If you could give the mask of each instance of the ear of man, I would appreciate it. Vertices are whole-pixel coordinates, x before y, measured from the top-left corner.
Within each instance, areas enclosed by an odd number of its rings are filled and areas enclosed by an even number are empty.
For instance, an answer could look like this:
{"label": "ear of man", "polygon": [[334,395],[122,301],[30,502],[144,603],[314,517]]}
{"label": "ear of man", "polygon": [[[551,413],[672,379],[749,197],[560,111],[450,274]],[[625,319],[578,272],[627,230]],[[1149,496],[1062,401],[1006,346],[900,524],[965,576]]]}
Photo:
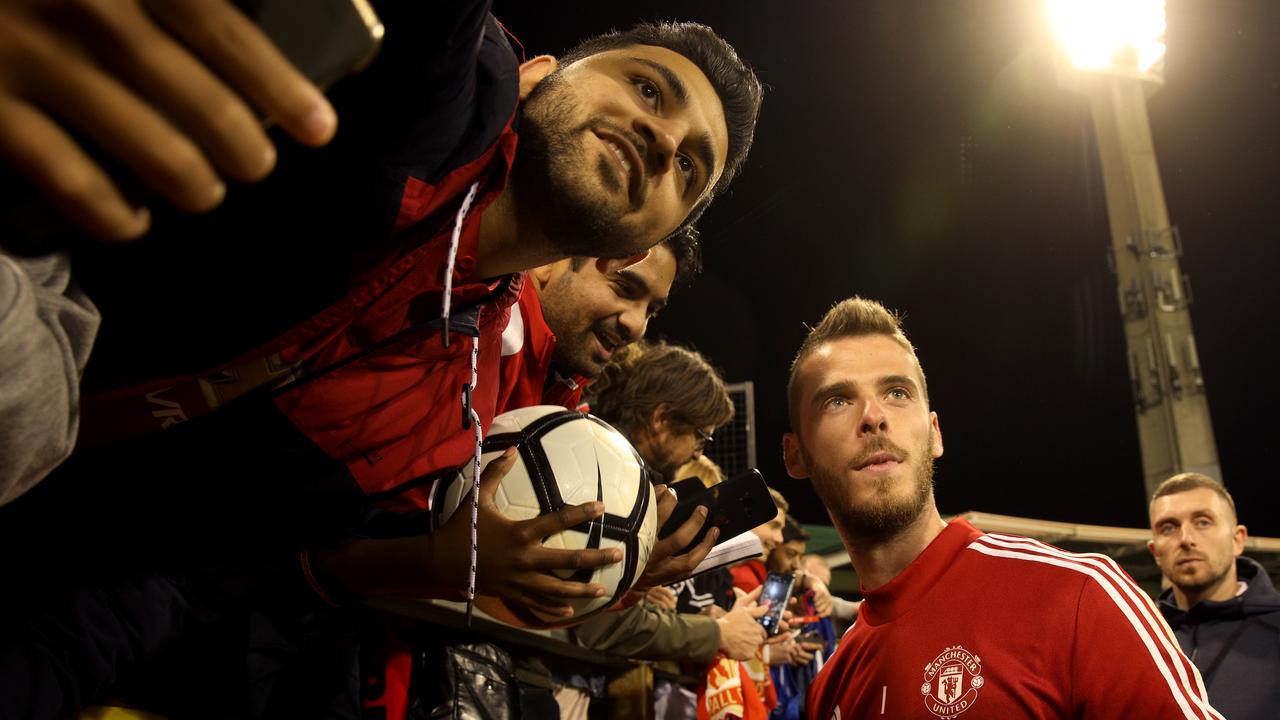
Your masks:
{"label": "ear of man", "polygon": [[559,261],[536,267],[527,271],[528,276],[532,279],[539,292],[544,289],[550,284],[566,272],[570,271],[571,258],[566,258]]}
{"label": "ear of man", "polygon": [[794,479],[800,480],[809,478],[810,474],[797,435],[791,431],[783,435],[783,448],[784,462],[789,476]]}
{"label": "ear of man", "polygon": [[656,406],[653,411],[650,418],[649,427],[650,432],[656,435],[663,430],[669,428],[671,407],[669,403],[663,402]]}
{"label": "ear of man", "polygon": [[556,59],[549,55],[541,55],[533,58],[520,65],[519,70],[520,81],[519,86],[519,96],[521,100],[527,98],[535,86],[559,67]]}

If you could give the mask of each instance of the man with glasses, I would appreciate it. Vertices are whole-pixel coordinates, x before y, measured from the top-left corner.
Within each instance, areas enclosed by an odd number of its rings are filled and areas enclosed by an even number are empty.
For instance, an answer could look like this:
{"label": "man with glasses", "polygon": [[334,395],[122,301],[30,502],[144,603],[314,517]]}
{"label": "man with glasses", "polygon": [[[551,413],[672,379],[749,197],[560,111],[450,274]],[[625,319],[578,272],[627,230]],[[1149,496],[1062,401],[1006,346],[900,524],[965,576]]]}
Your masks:
{"label": "man with glasses", "polygon": [[697,352],[665,343],[643,344],[631,348],[603,371],[590,393],[590,407],[594,413],[614,426],[628,438],[650,467],[666,479],[680,466],[699,456],[717,429],[732,420],[734,408],[718,372]]}
{"label": "man with glasses", "polygon": [[[588,390],[591,411],[617,428],[635,447],[652,472],[654,483],[672,481],[676,470],[699,455],[717,429],[732,420],[734,408],[718,372],[698,353],[672,344],[639,342],[617,353]],[[577,642],[600,651],[643,660],[688,660],[702,668],[720,655],[737,660],[752,658],[767,637],[757,619],[767,609],[755,603],[757,592],[715,615],[681,613],[645,602],[620,612],[599,615],[572,629]],[[683,717],[683,711],[692,709],[667,682],[659,717]],[[707,536],[713,542],[718,531],[714,528]]]}

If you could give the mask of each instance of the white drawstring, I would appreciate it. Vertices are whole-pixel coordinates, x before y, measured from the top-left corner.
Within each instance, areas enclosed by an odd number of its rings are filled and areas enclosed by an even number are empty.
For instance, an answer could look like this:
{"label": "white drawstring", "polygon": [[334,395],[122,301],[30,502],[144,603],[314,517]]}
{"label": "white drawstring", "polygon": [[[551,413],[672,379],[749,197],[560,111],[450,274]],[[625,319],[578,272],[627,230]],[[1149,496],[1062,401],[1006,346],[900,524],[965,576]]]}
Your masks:
{"label": "white drawstring", "polygon": [[[479,415],[468,401],[463,411],[468,413],[474,432],[475,441],[473,459],[473,479],[471,491],[471,535],[470,560],[467,599],[467,623],[470,627],[476,586],[477,553],[478,501],[480,487],[481,459],[483,444],[483,435]],[[473,394],[478,377],[478,338],[476,338],[470,353],[470,389]]]}
{"label": "white drawstring", "polygon": [[[470,495],[471,499],[470,558],[467,595],[467,624],[470,625],[475,595],[477,564],[478,532],[478,505],[483,444],[483,433],[479,417],[471,402],[478,379],[478,358],[479,336],[473,339],[470,355],[470,380],[462,389],[462,407],[464,426],[470,425],[473,429],[475,441],[473,457],[473,481]],[[446,348],[449,343],[449,328],[454,270],[465,218],[477,194],[480,185],[478,181],[472,183],[456,215],[446,264],[441,312],[442,342]],[[479,313],[475,324],[479,328]]]}
{"label": "white drawstring", "polygon": [[480,184],[478,180],[472,183],[457,213],[451,237],[445,272],[441,314],[443,345],[448,348],[449,340],[449,316],[451,308],[451,297],[454,269],[462,231],[465,218],[477,194]]}

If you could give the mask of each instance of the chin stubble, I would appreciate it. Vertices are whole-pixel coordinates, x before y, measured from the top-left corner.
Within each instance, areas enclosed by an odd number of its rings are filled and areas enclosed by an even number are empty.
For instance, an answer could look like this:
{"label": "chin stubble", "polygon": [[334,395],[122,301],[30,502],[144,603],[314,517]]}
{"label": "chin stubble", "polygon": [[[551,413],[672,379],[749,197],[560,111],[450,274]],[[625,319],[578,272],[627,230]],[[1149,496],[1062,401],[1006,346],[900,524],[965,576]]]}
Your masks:
{"label": "chin stubble", "polygon": [[[911,494],[899,500],[890,495],[892,481],[888,478],[879,479],[876,489],[879,502],[857,505],[850,502],[836,489],[848,482],[844,476],[830,476],[824,471],[813,468],[814,484],[832,519],[846,537],[858,539],[859,544],[878,545],[898,535],[916,520],[933,495],[933,458],[930,446],[921,453],[921,462],[916,471]],[[906,454],[904,462],[911,457]]]}
{"label": "chin stubble", "polygon": [[599,121],[593,118],[578,126],[571,125],[577,109],[567,85],[557,72],[538,84],[523,103],[517,152],[511,175],[511,184],[517,212],[524,218],[537,218],[537,224],[556,249],[567,256],[624,257],[632,253],[639,242],[625,233],[621,223],[621,211],[604,196],[586,191],[581,180],[587,172],[599,174],[604,185],[620,192],[621,180],[603,157],[584,165],[586,132]]}

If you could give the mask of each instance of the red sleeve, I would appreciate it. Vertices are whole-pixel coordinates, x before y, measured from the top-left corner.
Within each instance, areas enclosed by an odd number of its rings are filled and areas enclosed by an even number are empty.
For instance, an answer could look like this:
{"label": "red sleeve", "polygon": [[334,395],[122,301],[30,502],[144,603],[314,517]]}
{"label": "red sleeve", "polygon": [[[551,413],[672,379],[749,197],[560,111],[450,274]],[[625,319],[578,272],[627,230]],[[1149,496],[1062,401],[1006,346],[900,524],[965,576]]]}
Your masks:
{"label": "red sleeve", "polygon": [[741,565],[731,568],[734,587],[749,593],[763,583],[761,571],[764,564],[757,560],[753,560]]}
{"label": "red sleeve", "polygon": [[1221,715],[1211,708],[1199,673],[1182,652],[1173,634],[1148,596],[1109,557],[1091,555],[1077,568],[1089,578],[1083,587],[1077,609],[1076,636],[1071,660],[1072,702],[1076,717],[1147,717],[1221,720]]}

